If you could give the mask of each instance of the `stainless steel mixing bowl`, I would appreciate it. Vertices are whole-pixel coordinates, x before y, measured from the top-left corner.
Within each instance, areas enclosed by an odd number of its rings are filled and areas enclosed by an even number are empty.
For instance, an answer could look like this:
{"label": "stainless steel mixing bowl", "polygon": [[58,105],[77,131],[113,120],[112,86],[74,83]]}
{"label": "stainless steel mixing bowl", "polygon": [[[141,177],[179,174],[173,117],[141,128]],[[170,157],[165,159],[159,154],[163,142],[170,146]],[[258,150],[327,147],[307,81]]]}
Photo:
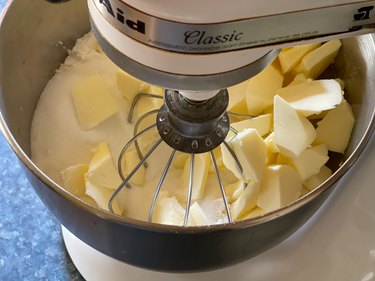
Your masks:
{"label": "stainless steel mixing bowl", "polygon": [[375,52],[374,36],[370,35],[343,40],[343,46],[335,65],[336,75],[346,81],[346,96],[353,107],[356,119],[356,124],[347,153],[342,157],[336,157],[337,162],[342,161],[342,165],[324,185],[289,206],[261,217],[226,225],[188,228],[151,224],[113,215],[109,213],[87,205],[48,178],[30,159],[30,125],[39,96],[44,86],[67,55],[65,47],[71,48],[77,38],[90,30],[86,0],[77,0],[53,4],[44,0],[34,1],[13,0],[9,2],[2,16],[0,30],[0,126],[4,135],[24,166],[27,177],[41,199],[60,221],[65,226],[80,239],[102,252],[117,259],[137,266],[164,271],[188,271],[207,270],[239,262],[256,255],[284,240],[308,220],[327,198],[334,188],[336,183],[359,157],[368,141],[374,128],[375,82],[374,56]]}

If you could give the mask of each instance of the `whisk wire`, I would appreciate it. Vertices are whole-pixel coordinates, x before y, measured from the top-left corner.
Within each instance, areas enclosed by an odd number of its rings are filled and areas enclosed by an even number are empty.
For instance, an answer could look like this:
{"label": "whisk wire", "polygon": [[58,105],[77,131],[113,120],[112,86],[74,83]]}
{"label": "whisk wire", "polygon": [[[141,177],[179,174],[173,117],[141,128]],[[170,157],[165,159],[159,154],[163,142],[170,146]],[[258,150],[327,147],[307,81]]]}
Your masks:
{"label": "whisk wire", "polygon": [[174,149],[171,154],[167,162],[159,181],[153,198],[149,214],[148,222],[152,222],[153,215],[157,199],[166,176],[173,160],[176,150]]}
{"label": "whisk wire", "polygon": [[133,98],[129,111],[128,120],[128,123],[132,123],[133,116],[135,108],[137,104],[140,99],[145,97],[150,98],[164,99],[162,98],[164,97],[155,94],[145,93],[139,93]]}
{"label": "whisk wire", "polygon": [[194,168],[195,154],[191,154],[190,164],[189,183],[188,189],[186,206],[184,220],[183,226],[185,227],[187,226],[190,212],[191,199],[192,195],[193,184],[194,176]]}
{"label": "whisk wire", "polygon": [[211,159],[219,185],[222,197],[226,212],[228,220],[229,223],[233,222],[232,219],[230,211],[230,209],[226,196],[224,188],[220,174],[215,157],[213,152],[211,151],[209,152]]}
{"label": "whisk wire", "polygon": [[[158,108],[157,110],[153,110],[142,115],[136,122],[134,126],[133,133],[134,136],[137,135],[140,124],[143,120],[152,115],[158,113]],[[134,142],[137,153],[140,160],[143,158],[143,155],[141,151],[139,145],[138,140],[137,138]],[[144,162],[144,167],[147,168],[148,166],[147,162]]]}
{"label": "whisk wire", "polygon": [[122,180],[126,179],[125,178],[122,167],[123,162],[122,160],[126,152],[129,148],[134,142],[148,131],[157,126],[155,125],[157,124],[153,124],[143,130],[136,135],[128,142],[126,144],[121,151],[118,158],[118,172]]}
{"label": "whisk wire", "polygon": [[240,118],[251,119],[255,117],[251,115],[238,113],[227,111],[227,114],[230,116],[238,117]]}
{"label": "whisk wire", "polygon": [[[114,192],[111,197],[108,203],[108,207],[111,212],[113,213],[113,209],[112,205],[115,198],[118,194],[129,181],[132,177],[138,170],[148,158],[162,142],[162,140],[160,137],[154,144],[150,149],[140,161],[127,176],[119,186]],[[120,155],[124,155],[125,152],[132,142],[130,140],[129,143],[125,146]],[[132,139],[132,140],[137,137],[137,139],[142,132],[144,133],[144,129],[143,131]],[[151,127],[152,129],[153,125],[145,129],[147,132],[147,129]],[[119,157],[119,162],[121,162],[122,156],[120,159]],[[123,176],[122,169],[121,171],[121,175]],[[121,166],[120,164],[119,169],[121,169],[122,165]]]}

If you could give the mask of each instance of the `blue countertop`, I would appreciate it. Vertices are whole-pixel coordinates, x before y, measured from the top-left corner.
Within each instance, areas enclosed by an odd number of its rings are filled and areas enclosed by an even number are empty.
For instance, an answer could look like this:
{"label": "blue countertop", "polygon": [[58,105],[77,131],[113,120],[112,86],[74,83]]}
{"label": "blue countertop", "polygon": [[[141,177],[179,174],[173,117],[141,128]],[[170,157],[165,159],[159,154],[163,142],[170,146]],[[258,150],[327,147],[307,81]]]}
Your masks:
{"label": "blue countertop", "polygon": [[60,224],[39,199],[24,175],[22,168],[15,155],[8,145],[2,134],[0,132],[0,249],[0,281],[43,280],[83,280],[71,261],[65,249],[61,234]]}
{"label": "blue countertop", "polygon": [[[39,199],[24,175],[20,164],[1,133],[0,134],[0,246],[0,281],[45,280],[83,280],[71,261],[65,249],[61,234],[60,224],[57,220],[47,209]],[[4,6],[7,0],[0,0],[0,11]]]}

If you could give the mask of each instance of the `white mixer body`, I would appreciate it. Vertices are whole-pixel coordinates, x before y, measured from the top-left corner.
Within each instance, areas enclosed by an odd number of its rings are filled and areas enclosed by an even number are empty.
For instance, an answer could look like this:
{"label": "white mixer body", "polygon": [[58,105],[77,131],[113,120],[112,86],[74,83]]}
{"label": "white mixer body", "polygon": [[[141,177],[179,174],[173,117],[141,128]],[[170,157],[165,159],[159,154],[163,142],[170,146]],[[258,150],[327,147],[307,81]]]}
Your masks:
{"label": "white mixer body", "polygon": [[[204,0],[182,1],[163,0],[159,1],[133,0],[88,0],[92,23],[98,34],[118,52],[143,67],[131,73],[152,83],[171,88],[183,90],[215,90],[235,84],[257,73],[278,54],[272,50],[294,45],[337,38],[349,37],[374,31],[375,18],[375,1],[332,0],[307,1],[277,0],[255,1],[239,0],[234,2],[221,0]],[[152,79],[139,73],[145,68],[154,71]],[[119,65],[127,70],[132,72],[132,63]],[[111,50],[103,46],[104,51],[111,57]],[[200,82],[193,81],[196,76],[205,78]],[[118,63],[118,56],[113,60]],[[158,77],[161,72],[163,77]]]}

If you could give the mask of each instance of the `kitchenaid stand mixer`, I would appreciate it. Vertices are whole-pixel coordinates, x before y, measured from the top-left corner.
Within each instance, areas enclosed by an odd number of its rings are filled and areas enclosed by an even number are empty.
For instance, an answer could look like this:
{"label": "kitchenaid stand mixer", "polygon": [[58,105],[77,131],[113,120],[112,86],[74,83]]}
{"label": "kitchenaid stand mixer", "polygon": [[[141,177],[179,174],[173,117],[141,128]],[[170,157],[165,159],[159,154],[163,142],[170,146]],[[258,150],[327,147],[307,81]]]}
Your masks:
{"label": "kitchenaid stand mixer", "polygon": [[[67,191],[49,178],[30,158],[30,125],[35,106],[44,87],[67,54],[61,42],[70,49],[76,40],[90,29],[86,0],[64,1],[57,5],[49,3],[57,1],[28,1],[12,0],[7,6],[0,25],[0,50],[1,110],[0,123],[2,131],[10,144],[26,168],[27,175],[33,187],[45,204],[68,230],[85,243],[107,255],[128,264],[161,271],[197,271],[208,270],[234,264],[259,254],[279,243],[304,224],[322,204],[334,188],[336,182],[346,173],[362,152],[373,131],[374,101],[373,97],[374,81],[367,76],[374,72],[372,61],[375,48],[373,37],[369,35],[343,40],[343,46],[334,66],[344,73],[338,77],[345,79],[349,77],[346,85],[348,101],[355,101],[361,110],[356,110],[357,123],[342,166],[319,188],[280,210],[251,219],[234,223],[196,227],[169,226],[139,221],[122,216],[118,216],[87,204]],[[215,98],[218,91],[248,78],[263,69],[278,53],[272,49],[291,45],[319,41],[371,32],[373,17],[373,2],[330,2],[330,7],[323,1],[311,3],[307,1],[294,3],[262,1],[250,9],[247,1],[238,2],[234,5],[226,5],[212,13],[213,8],[221,3],[204,1],[185,3],[185,7],[173,0],[163,3],[152,1],[137,1],[127,2],[135,12],[149,16],[150,21],[133,16],[119,1],[89,1],[93,29],[103,49],[109,57],[133,75],[142,79],[167,88],[171,98],[177,98],[187,102],[186,106],[202,104],[211,98]],[[187,33],[190,50],[179,50],[184,47],[173,40],[178,37],[178,31],[158,32],[150,23],[159,23],[162,18],[168,19],[168,24],[194,24],[193,29],[183,30],[182,37],[189,30],[196,33]],[[140,36],[144,33],[169,36],[172,41],[156,38],[140,43],[118,31],[109,21],[115,20]],[[268,23],[263,30],[255,25],[252,34],[253,40],[245,39],[245,29],[237,27],[237,23],[248,23],[246,19],[261,20],[270,20],[274,15],[277,20]],[[236,49],[234,41],[243,40],[254,47]],[[217,44],[224,47],[198,48],[221,40],[230,42]],[[256,42],[279,37],[281,41],[264,42],[258,47]],[[281,31],[296,35],[297,41],[290,40]],[[183,11],[183,16],[179,16],[173,9]],[[307,28],[313,23],[319,26],[311,29]],[[175,45],[178,51],[167,51]],[[306,31],[307,38],[298,37]],[[225,90],[218,93],[225,97]],[[224,27],[232,22],[235,26]],[[267,31],[277,34],[272,36]]]}

